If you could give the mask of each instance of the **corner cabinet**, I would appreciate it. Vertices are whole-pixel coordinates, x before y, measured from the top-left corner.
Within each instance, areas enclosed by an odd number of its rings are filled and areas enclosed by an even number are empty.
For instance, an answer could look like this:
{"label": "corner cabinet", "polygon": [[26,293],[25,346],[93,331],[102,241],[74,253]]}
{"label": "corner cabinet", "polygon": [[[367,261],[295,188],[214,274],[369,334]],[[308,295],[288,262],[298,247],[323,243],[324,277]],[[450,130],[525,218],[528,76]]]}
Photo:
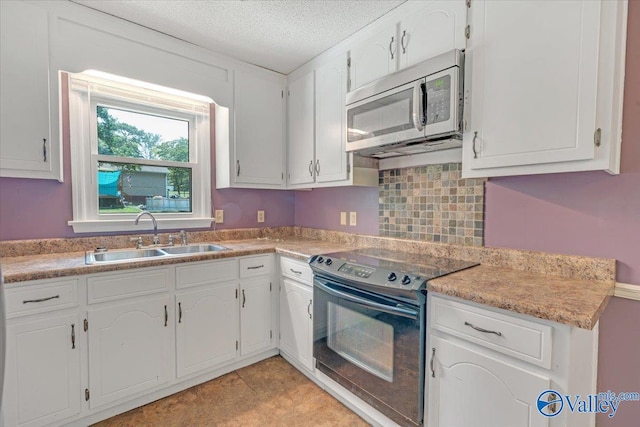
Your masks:
{"label": "corner cabinet", "polygon": [[590,0],[554,2],[523,1],[509,2],[473,0],[469,11],[470,33],[466,58],[465,99],[466,122],[463,147],[463,177],[485,177],[590,170],[606,170],[611,173],[618,173],[621,136],[621,118],[627,2],[594,1]]}
{"label": "corner cabinet", "polygon": [[314,70],[296,78],[289,83],[288,94],[288,178],[289,188],[310,188],[353,185],[366,186],[377,186],[378,174],[377,163],[370,159],[363,159],[346,152],[346,138],[345,107],[348,78],[348,59],[346,53],[334,57]]}
{"label": "corner cabinet", "polygon": [[[553,403],[539,412],[537,403],[540,395],[549,389],[567,395],[595,393],[597,356],[598,328],[589,331],[538,319],[430,293],[428,297],[428,311],[429,315],[426,358],[427,370],[426,412],[428,426],[434,427],[474,425],[478,427],[509,426],[541,427],[546,426],[593,426],[595,422],[594,414],[571,414],[568,409],[559,412],[550,424],[549,411],[554,409]],[[548,397],[554,400],[554,394],[548,393]]]}
{"label": "corner cabinet", "polygon": [[0,101],[0,176],[7,177],[53,179],[62,181],[62,169],[61,146],[58,135],[54,135],[50,121],[50,108],[49,89],[50,81],[49,58],[49,18],[46,10],[34,4],[17,1],[1,1],[0,6],[0,90],[2,94]]}
{"label": "corner cabinet", "polygon": [[277,189],[286,187],[285,172],[285,102],[284,98],[285,78],[274,73],[243,70],[236,70],[234,74],[234,108],[230,122],[233,128],[229,142],[216,140],[217,188],[262,188]]}

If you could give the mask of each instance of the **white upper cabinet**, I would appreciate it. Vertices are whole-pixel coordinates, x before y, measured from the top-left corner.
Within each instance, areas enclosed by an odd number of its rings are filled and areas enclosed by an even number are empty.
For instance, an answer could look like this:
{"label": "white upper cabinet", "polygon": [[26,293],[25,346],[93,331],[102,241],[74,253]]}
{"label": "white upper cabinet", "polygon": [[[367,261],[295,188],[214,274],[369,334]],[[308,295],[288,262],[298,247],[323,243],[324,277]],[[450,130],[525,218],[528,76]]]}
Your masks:
{"label": "white upper cabinet", "polygon": [[344,180],[348,178],[346,146],[345,102],[347,87],[347,57],[345,53],[316,69],[316,95],[315,104],[316,108],[315,145],[316,162],[315,169],[317,182],[328,182]]}
{"label": "white upper cabinet", "polygon": [[46,10],[28,3],[13,1],[1,1],[0,6],[0,93],[0,176],[30,178],[55,179],[62,181],[61,155],[58,135],[52,135],[50,123],[49,84],[49,52],[48,15]]}
{"label": "white upper cabinet", "polygon": [[401,20],[379,32],[351,49],[350,90],[353,90],[388,74],[453,49],[465,49],[466,43],[465,32],[467,8],[464,0],[437,1],[421,2],[421,6],[404,16]]}
{"label": "white upper cabinet", "polygon": [[234,115],[231,122],[234,130],[233,142],[230,147],[216,145],[216,161],[223,174],[218,173],[217,187],[285,188],[285,129],[284,78],[273,75],[263,75],[256,71],[251,72],[238,70],[235,74],[234,95]]}
{"label": "white upper cabinet", "polygon": [[397,39],[397,25],[392,25],[352,49],[350,53],[351,57],[351,75],[350,90],[356,89],[381,77],[397,70],[398,62]]}
{"label": "white upper cabinet", "polygon": [[310,72],[298,79],[289,83],[288,94],[288,162],[289,184],[309,184],[314,182],[315,176],[314,135],[314,80],[314,72]]}
{"label": "white upper cabinet", "polygon": [[459,0],[429,1],[427,6],[420,10],[407,16],[400,22],[399,43],[399,68],[403,68],[454,49],[464,50],[466,46],[465,29],[467,21],[467,9],[465,1]]}
{"label": "white upper cabinet", "polygon": [[466,59],[465,115],[468,121],[463,146],[463,174],[467,177],[478,177],[606,169],[615,173],[618,167],[619,134],[615,123],[620,106],[616,100],[616,81],[621,79],[619,65],[612,56],[621,16],[626,16],[626,3],[585,0],[544,2],[532,1],[472,1],[470,11],[470,36]]}

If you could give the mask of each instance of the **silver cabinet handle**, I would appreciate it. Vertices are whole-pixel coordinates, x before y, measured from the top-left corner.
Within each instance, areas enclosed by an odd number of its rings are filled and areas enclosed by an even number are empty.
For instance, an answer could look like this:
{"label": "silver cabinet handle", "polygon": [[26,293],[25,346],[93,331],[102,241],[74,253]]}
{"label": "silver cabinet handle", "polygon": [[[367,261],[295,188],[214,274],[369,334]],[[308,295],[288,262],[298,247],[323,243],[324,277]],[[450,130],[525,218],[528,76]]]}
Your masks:
{"label": "silver cabinet handle", "polygon": [[403,54],[406,53],[405,39],[406,35],[406,30],[403,30],[403,33],[401,39],[401,45],[403,53]]}
{"label": "silver cabinet handle", "polygon": [[310,308],[312,304],[312,300],[310,299],[308,306],[308,314],[310,319],[312,319],[312,315],[310,311]]}
{"label": "silver cabinet handle", "polygon": [[179,311],[179,323],[181,323],[182,315],[181,303],[179,301],[178,305]]}
{"label": "silver cabinet handle", "polygon": [[242,308],[246,307],[245,306],[246,298],[245,291],[243,288],[242,293]]}
{"label": "silver cabinet handle", "polygon": [[291,268],[290,267],[290,271],[295,274],[299,275],[303,273],[301,271],[297,271]]}
{"label": "silver cabinet handle", "polygon": [[477,159],[476,143],[477,137],[478,132],[476,131],[475,130],[474,135],[472,142],[472,150],[474,155],[474,159]]}
{"label": "silver cabinet handle", "polygon": [[71,333],[72,349],[73,349],[77,348],[75,346],[75,326],[73,323],[71,326]]}
{"label": "silver cabinet handle", "polygon": [[313,176],[313,160],[311,160],[309,164],[308,171],[309,169],[310,176]]}
{"label": "silver cabinet handle", "polygon": [[432,378],[435,378],[434,361],[435,356],[436,348],[432,348],[432,353],[430,361],[430,365],[431,375]]}
{"label": "silver cabinet handle", "polygon": [[164,326],[167,327],[168,325],[168,314],[167,305],[164,305]]}
{"label": "silver cabinet handle", "polygon": [[27,300],[23,300],[23,304],[32,303],[37,303],[46,301],[59,298],[60,296],[58,295],[54,295],[56,296],[47,297],[39,299]]}
{"label": "silver cabinet handle", "polygon": [[43,161],[46,162],[47,162],[47,144],[46,146],[47,139],[45,138],[43,138]]}
{"label": "silver cabinet handle", "polygon": [[489,330],[482,328],[476,326],[470,323],[465,321],[463,325],[468,326],[477,331],[484,333],[494,334],[498,336],[502,336],[502,333],[497,331]]}
{"label": "silver cabinet handle", "polygon": [[240,172],[240,164],[239,160],[237,160],[237,164],[236,169],[237,175],[239,178]]}
{"label": "silver cabinet handle", "polygon": [[395,39],[394,36],[392,36],[389,45],[389,51],[391,59],[394,59],[394,53],[392,49],[393,44]]}
{"label": "silver cabinet handle", "polygon": [[259,265],[257,266],[250,266],[246,268],[248,269],[259,269],[264,267],[264,265]]}
{"label": "silver cabinet handle", "polygon": [[316,175],[319,175],[320,173],[320,167],[319,160],[320,159],[316,160],[316,165],[315,169],[316,171]]}

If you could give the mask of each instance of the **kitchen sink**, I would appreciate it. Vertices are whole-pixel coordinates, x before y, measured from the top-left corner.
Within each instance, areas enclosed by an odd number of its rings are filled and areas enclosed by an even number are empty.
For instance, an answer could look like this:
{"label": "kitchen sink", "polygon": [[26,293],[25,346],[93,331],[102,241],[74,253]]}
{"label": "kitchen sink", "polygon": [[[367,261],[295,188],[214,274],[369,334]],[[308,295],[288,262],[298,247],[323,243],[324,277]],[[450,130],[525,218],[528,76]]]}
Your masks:
{"label": "kitchen sink", "polygon": [[160,250],[170,255],[193,254],[208,252],[213,252],[217,251],[228,250],[228,248],[221,246],[213,244],[198,244],[200,245],[177,246],[168,247],[164,247]]}
{"label": "kitchen sink", "polygon": [[86,261],[90,264],[98,262],[100,263],[105,262],[124,261],[138,259],[142,259],[165,256],[167,255],[164,251],[157,249],[133,249],[129,250],[102,252],[88,252],[86,255]]}
{"label": "kitchen sink", "polygon": [[228,250],[228,248],[219,245],[211,244],[194,244],[196,245],[178,246],[173,246],[157,248],[121,250],[98,252],[87,252],[85,258],[87,264],[128,261],[161,257],[168,257],[182,255],[205,253],[219,251]]}

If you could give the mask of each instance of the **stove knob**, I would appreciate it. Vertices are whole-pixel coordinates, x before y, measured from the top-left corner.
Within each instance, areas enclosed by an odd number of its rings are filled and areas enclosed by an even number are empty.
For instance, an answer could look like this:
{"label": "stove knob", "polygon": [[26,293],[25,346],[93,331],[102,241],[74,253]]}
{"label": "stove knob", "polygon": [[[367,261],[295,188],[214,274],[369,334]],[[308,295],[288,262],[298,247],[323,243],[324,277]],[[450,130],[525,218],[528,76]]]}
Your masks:
{"label": "stove knob", "polygon": [[330,265],[332,264],[332,260],[329,258],[327,258],[325,262],[326,265]]}
{"label": "stove knob", "polygon": [[409,276],[408,275],[404,275],[402,279],[402,284],[405,285],[409,285],[411,282],[411,280]]}
{"label": "stove knob", "polygon": [[321,256],[319,256],[316,261],[317,261],[318,264],[320,264],[324,262],[324,258]]}
{"label": "stove knob", "polygon": [[394,272],[390,272],[392,273],[389,273],[388,278],[387,276],[388,281],[392,281],[391,282],[396,280],[397,278],[396,274]]}

